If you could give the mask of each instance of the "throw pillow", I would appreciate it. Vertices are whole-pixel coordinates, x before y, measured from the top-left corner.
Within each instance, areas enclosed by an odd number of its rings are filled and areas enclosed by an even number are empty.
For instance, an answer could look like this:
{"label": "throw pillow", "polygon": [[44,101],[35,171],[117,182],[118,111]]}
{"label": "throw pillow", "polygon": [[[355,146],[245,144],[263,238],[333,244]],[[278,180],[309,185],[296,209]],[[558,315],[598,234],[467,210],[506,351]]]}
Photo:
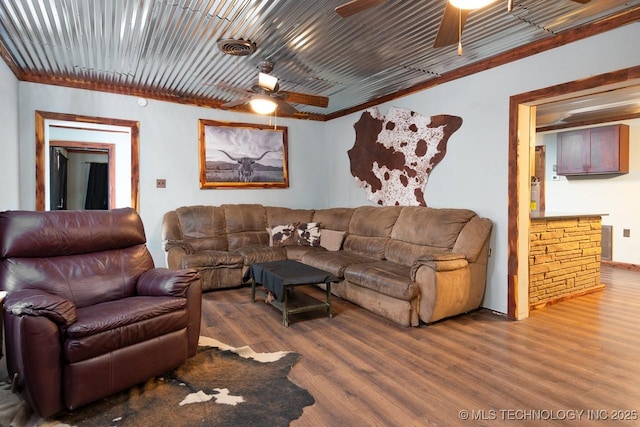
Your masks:
{"label": "throw pillow", "polygon": [[296,229],[294,224],[286,224],[282,225],[279,225],[272,228],[271,237],[272,235],[273,246],[279,246],[279,247],[292,245],[296,245],[295,238],[295,229]]}
{"label": "throw pillow", "polygon": [[296,226],[296,234],[295,236],[296,244],[302,246],[310,246],[315,247],[320,246],[320,239],[321,235],[320,230],[320,223],[314,222],[309,223],[298,223]]}
{"label": "throw pillow", "polygon": [[269,245],[270,247],[274,246],[273,241],[273,239],[272,228],[268,227],[265,229],[269,236]]}
{"label": "throw pillow", "polygon": [[346,232],[327,229],[322,229],[320,239],[320,246],[330,251],[337,251],[341,249],[342,245]]}

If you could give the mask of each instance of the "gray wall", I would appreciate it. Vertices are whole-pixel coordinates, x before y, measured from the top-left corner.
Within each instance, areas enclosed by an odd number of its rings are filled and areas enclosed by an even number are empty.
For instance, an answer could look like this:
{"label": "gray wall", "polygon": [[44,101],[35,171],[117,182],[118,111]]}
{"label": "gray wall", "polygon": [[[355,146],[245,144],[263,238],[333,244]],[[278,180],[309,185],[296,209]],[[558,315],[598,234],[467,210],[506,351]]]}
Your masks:
{"label": "gray wall", "polygon": [[[324,123],[308,121],[278,119],[276,124],[288,127],[290,189],[214,189],[200,190],[199,185],[198,118],[235,122],[268,123],[270,118],[150,100],[146,107],[140,107],[135,97],[31,83],[20,83],[20,157],[21,193],[20,206],[25,209],[35,209],[35,155],[34,142],[35,110],[140,121],[140,213],[145,225],[149,248],[157,265],[165,265],[164,254],[161,245],[161,222],[163,213],[184,205],[234,203],[258,203],[299,207],[323,207],[330,203],[324,193],[325,167],[328,154],[324,147]],[[166,179],[166,189],[155,188],[155,181],[159,178]]]}
{"label": "gray wall", "polygon": [[18,190],[20,187],[18,160],[19,142],[18,132],[19,124],[19,87],[18,80],[8,67],[4,61],[0,60],[0,111],[2,134],[0,138],[0,146],[2,150],[2,155],[0,155],[0,171],[2,178],[0,188],[0,210],[18,209],[20,207]]}

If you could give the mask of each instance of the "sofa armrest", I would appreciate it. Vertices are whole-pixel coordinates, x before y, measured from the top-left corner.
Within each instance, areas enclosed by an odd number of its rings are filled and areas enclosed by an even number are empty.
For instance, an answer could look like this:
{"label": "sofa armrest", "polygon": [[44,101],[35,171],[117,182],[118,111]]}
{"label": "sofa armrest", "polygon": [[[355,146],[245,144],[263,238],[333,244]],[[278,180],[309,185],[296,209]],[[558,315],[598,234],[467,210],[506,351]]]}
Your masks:
{"label": "sofa armrest", "polygon": [[184,262],[185,257],[196,252],[191,244],[182,240],[163,240],[163,248],[166,253],[166,259],[167,267],[174,270],[185,269]]}
{"label": "sofa armrest", "polygon": [[416,283],[420,292],[419,312],[420,320],[426,323],[431,323],[441,319],[474,310],[481,305],[485,287],[485,281],[472,281],[474,263],[469,263],[465,255],[453,252],[423,257],[415,262],[411,270],[411,277]]}
{"label": "sofa armrest", "polygon": [[440,253],[438,254],[432,254],[423,256],[417,259],[413,264],[411,270],[411,280],[415,282],[417,272],[423,265],[437,271],[450,271],[460,269],[467,266],[468,262],[463,254],[453,253]]}
{"label": "sofa armrest", "polygon": [[487,245],[490,238],[492,227],[492,222],[487,218],[474,217],[467,223],[461,231],[452,249],[452,253],[463,253],[470,263],[474,263],[479,262],[486,265],[486,255],[479,259],[483,248]]}
{"label": "sofa armrest", "polygon": [[162,296],[185,297],[189,287],[193,282],[201,280],[199,274],[194,269],[171,270],[164,268],[154,268],[143,273],[139,278],[137,284],[137,291],[138,295],[149,296]]}
{"label": "sofa armrest", "polygon": [[9,293],[6,298],[4,304],[4,310],[15,316],[38,316],[45,317],[60,326],[66,327],[73,323],[77,320],[77,314],[75,305],[70,301],[57,295],[52,294],[44,291],[33,289],[27,289]]}
{"label": "sofa armrest", "polygon": [[170,249],[175,248],[180,248],[184,250],[187,254],[190,254],[194,252],[193,248],[191,244],[183,240],[176,240],[168,239],[163,241],[163,248],[167,253]]}

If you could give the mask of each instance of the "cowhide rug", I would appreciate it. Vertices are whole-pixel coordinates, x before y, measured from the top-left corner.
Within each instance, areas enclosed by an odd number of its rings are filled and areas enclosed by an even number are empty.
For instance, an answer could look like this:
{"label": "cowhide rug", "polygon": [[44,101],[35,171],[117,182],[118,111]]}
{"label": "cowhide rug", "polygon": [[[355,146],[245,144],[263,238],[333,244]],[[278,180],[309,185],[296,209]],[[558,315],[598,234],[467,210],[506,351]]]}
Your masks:
{"label": "cowhide rug", "polygon": [[43,420],[25,413],[25,404],[3,384],[0,391],[0,426],[136,426],[250,426],[288,426],[291,421],[300,417],[304,407],[314,404],[314,399],[308,392],[289,381],[287,376],[292,367],[301,359],[301,355],[292,352],[256,353],[249,347],[234,348],[209,338],[201,337],[197,355],[175,370],[118,394],[70,412]]}

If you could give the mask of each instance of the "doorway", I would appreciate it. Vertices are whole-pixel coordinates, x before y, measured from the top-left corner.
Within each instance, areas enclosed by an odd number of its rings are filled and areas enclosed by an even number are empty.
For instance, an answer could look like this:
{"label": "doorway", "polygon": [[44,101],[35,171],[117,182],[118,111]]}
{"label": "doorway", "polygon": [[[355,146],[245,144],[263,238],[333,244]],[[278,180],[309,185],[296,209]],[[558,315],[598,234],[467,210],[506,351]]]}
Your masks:
{"label": "doorway", "polygon": [[[58,210],[107,209],[116,206],[116,145],[112,144],[85,142],[50,140],[50,174],[50,210]],[[91,179],[97,175],[99,179]]]}
{"label": "doorway", "polygon": [[50,159],[50,148],[62,146],[73,151],[100,151],[108,153],[108,173],[109,179],[108,208],[129,207],[139,210],[139,122],[126,120],[36,111],[36,210],[51,210]]}
{"label": "doorway", "polygon": [[[530,199],[531,185],[524,179],[531,171],[532,154],[530,136],[536,132],[535,117],[536,106],[555,101],[575,99],[585,96],[601,93],[606,93],[612,90],[640,84],[640,66],[633,67],[513,96],[510,98],[508,190],[508,298],[507,305],[509,318],[520,319],[528,317],[528,300],[529,284],[528,271],[529,203],[522,202]],[[625,116],[590,118],[599,121],[618,120],[640,117],[639,113]]]}

